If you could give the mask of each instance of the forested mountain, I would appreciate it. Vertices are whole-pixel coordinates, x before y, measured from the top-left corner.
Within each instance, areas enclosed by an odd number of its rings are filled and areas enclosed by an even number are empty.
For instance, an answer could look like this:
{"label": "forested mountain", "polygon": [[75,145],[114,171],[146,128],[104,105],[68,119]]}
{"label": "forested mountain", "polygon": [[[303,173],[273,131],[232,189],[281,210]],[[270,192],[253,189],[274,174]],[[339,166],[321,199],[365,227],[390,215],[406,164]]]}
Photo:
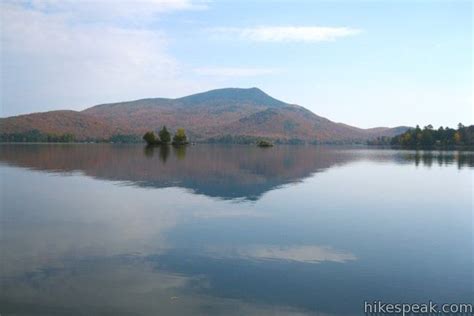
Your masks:
{"label": "forested mountain", "polygon": [[24,115],[0,119],[0,130],[3,140],[20,139],[23,134],[34,133],[53,135],[71,135],[76,140],[107,140],[118,135],[134,135],[139,136],[150,130],[157,130],[165,124],[172,132],[181,127],[185,128],[190,140],[195,141],[235,142],[255,138],[267,138],[275,141],[288,142],[322,143],[331,142],[362,142],[382,136],[394,136],[406,131],[407,127],[363,129],[331,121],[317,115],[301,106],[286,103],[273,98],[257,88],[243,89],[225,88],[174,99],[155,98],[116,103],[97,105],[80,112],[70,111],[57,111]]}

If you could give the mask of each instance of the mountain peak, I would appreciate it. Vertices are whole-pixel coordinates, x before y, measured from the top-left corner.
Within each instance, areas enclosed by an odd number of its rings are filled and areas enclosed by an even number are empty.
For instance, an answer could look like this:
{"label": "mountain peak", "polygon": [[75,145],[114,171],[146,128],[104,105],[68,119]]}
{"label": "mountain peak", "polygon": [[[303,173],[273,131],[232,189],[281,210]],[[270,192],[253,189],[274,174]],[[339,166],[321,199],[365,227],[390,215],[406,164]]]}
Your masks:
{"label": "mountain peak", "polygon": [[287,104],[270,96],[257,87],[250,88],[226,88],[216,89],[175,99],[186,104],[219,103],[225,102],[226,103],[246,103],[279,107],[288,105]]}

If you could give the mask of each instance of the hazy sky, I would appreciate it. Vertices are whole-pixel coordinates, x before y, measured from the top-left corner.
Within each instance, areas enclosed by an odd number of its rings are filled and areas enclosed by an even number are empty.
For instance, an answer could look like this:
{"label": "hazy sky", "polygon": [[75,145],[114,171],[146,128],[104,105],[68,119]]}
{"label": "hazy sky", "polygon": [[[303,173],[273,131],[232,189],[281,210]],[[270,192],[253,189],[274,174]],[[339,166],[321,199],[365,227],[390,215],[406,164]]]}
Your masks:
{"label": "hazy sky", "polygon": [[270,95],[287,102],[303,105],[318,114],[335,121],[365,127],[426,124],[455,126],[459,122],[473,125],[472,2],[468,1],[204,1],[181,0],[115,1],[75,1],[61,0],[15,1],[1,0],[1,116],[60,109],[80,110],[96,104],[152,97],[178,97],[215,88],[230,87],[259,87]]}

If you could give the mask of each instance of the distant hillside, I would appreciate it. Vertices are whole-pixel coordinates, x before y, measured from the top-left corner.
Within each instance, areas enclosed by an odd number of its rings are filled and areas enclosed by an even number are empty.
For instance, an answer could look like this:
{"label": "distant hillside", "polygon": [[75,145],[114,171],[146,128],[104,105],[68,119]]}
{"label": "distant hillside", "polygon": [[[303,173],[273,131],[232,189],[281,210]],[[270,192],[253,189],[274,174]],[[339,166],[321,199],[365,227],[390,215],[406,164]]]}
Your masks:
{"label": "distant hillside", "polygon": [[0,119],[0,133],[4,134],[21,133],[33,130],[37,130],[45,134],[74,134],[77,140],[94,139],[107,139],[112,135],[120,132],[120,128],[113,127],[105,121],[83,113],[69,110],[62,110],[39,113],[35,113]]}
{"label": "distant hillside", "polygon": [[362,129],[331,121],[319,116],[300,106],[286,103],[273,98],[257,88],[244,89],[226,88],[206,92],[175,99],[157,98],[98,105],[80,112],[70,111],[57,111],[24,115],[0,119],[0,133],[18,133],[36,129],[42,133],[70,133],[75,135],[76,140],[95,139],[105,139],[117,134],[129,134],[140,135],[149,130],[155,130],[164,125],[173,130],[183,126],[193,141],[218,140],[227,137],[263,137],[284,142],[296,140],[306,142],[342,142],[363,141],[382,136],[394,136],[404,132],[407,127]]}

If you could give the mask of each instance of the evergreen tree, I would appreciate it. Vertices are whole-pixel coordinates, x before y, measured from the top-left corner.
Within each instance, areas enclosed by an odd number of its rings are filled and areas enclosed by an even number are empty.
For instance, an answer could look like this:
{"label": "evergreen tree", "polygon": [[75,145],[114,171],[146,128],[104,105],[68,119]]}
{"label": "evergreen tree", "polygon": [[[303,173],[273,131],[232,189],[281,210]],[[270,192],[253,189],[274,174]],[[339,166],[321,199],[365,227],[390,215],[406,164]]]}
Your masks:
{"label": "evergreen tree", "polygon": [[165,143],[169,143],[171,140],[171,136],[166,127],[167,126],[163,126],[163,127],[159,133],[159,137],[161,142],[167,144]]}

